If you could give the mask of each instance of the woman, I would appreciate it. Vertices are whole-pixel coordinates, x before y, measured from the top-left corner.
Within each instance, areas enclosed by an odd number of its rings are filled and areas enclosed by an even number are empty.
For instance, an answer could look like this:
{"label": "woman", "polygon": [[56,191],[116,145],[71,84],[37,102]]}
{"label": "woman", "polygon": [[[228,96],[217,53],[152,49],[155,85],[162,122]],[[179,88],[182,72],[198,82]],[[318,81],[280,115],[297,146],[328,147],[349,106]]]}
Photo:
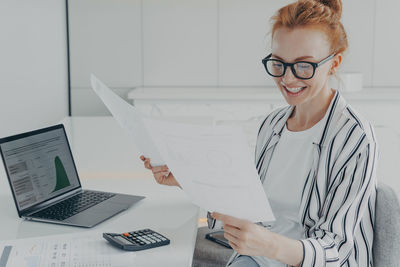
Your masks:
{"label": "woman", "polygon": [[[211,217],[224,223],[225,235],[235,252],[227,265],[232,266],[372,266],[373,225],[375,212],[377,147],[372,126],[358,115],[345,101],[337,90],[329,88],[328,81],[331,75],[335,74],[342,61],[342,55],[347,47],[346,33],[340,21],[342,5],[340,0],[299,0],[280,9],[273,18],[271,54],[262,60],[267,72],[274,80],[289,106],[275,110],[267,116],[260,127],[256,148],[256,166],[277,221],[271,223],[255,224],[248,221],[217,213],[212,213]],[[179,185],[166,166],[151,168],[150,159],[142,158],[146,168],[151,169],[157,182],[168,185]]]}

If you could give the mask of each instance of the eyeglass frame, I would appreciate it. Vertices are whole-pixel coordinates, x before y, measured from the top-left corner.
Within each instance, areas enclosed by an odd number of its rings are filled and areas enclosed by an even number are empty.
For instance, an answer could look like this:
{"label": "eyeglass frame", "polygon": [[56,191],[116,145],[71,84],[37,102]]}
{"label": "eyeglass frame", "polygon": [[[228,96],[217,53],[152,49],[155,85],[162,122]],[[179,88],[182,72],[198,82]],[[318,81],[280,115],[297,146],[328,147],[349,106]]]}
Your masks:
{"label": "eyeglass frame", "polygon": [[[293,63],[287,63],[281,60],[277,59],[271,59],[272,53],[265,57],[262,61],[263,66],[264,64],[265,69],[270,76],[275,77],[281,77],[285,75],[287,67],[291,67],[290,68],[294,76],[299,79],[306,80],[313,78],[315,74],[316,69],[320,66],[328,61],[333,58],[336,54],[334,53],[325,58],[318,62],[301,61],[297,61]],[[313,73],[311,77],[307,78],[299,77],[296,72],[294,65],[300,63],[307,63],[313,66]],[[280,62],[284,65],[284,69],[282,75],[274,75],[269,72],[267,66],[267,62],[270,60],[278,61]]]}

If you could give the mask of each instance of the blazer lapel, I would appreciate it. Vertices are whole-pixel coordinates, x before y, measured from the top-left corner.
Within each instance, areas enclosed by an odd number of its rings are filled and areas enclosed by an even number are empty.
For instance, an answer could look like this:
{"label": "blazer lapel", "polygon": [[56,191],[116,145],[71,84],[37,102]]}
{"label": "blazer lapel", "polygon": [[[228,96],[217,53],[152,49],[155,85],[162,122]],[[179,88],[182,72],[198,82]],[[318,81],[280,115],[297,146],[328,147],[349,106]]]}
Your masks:
{"label": "blazer lapel", "polygon": [[287,120],[291,114],[293,110],[294,106],[289,106],[282,117],[272,126],[272,132],[258,158],[256,165],[262,184],[265,179],[265,175],[272,157],[273,152],[276,145],[279,141],[281,136],[282,131],[285,125]]}
{"label": "blazer lapel", "polygon": [[[318,185],[322,182],[318,183],[318,171],[320,163],[321,153],[326,153],[326,149],[324,149],[329,143],[338,128],[336,124],[341,123],[340,119],[344,109],[346,108],[347,104],[338,91],[337,91],[323,119],[323,127],[321,131],[313,140],[313,161],[307,176],[305,184],[302,191],[301,205],[299,211],[299,218],[303,225],[315,225],[314,219],[318,219],[310,215],[310,204],[314,192],[318,197],[320,202],[324,201],[319,194]],[[319,206],[323,207],[321,202]],[[321,175],[324,176],[323,172]]]}

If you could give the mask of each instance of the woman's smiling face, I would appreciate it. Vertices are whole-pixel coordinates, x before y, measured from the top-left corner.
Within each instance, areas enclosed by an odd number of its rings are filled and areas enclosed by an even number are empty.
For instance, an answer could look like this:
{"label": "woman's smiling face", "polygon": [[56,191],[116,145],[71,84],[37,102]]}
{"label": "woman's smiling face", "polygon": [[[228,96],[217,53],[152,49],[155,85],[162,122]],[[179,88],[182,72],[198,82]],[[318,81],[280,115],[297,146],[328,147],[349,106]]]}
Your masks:
{"label": "woman's smiling face", "polygon": [[[289,29],[285,27],[281,27],[274,32],[272,42],[272,58],[279,59],[287,63],[292,63],[298,61],[307,61],[316,63],[329,56],[331,52],[329,42],[326,34],[316,28],[310,27],[298,27],[294,29]],[[329,89],[328,84],[329,76],[333,65],[336,65],[335,58],[316,68],[313,78],[306,80],[299,79],[294,76],[289,66],[284,76],[280,77],[274,77],[274,80],[288,104],[295,106],[307,103],[313,99],[326,94],[324,91]]]}

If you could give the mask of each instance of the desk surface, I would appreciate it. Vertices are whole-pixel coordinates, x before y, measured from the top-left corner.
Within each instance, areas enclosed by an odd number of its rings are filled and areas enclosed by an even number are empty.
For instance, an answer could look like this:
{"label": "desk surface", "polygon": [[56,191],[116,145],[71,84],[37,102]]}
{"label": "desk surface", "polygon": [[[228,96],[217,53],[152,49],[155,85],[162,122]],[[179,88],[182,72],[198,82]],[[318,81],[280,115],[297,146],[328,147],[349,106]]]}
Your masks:
{"label": "desk surface", "polygon": [[67,118],[62,121],[66,128],[67,134],[71,145],[83,188],[132,194],[143,195],[147,197],[131,208],[90,229],[27,221],[20,219],[17,214],[5,173],[4,168],[0,168],[0,209],[2,213],[0,236],[1,240],[57,234],[95,231],[114,232],[122,232],[145,228],[149,228],[158,231],[168,237],[171,241],[171,245],[151,250],[138,252],[135,263],[142,263],[138,266],[154,266],[162,264],[164,266],[191,266],[197,230],[198,207],[190,202],[184,192],[179,189],[158,185],[153,179],[151,174],[143,168],[133,144],[129,141],[129,137],[117,124],[111,117],[96,117],[94,118]]}

